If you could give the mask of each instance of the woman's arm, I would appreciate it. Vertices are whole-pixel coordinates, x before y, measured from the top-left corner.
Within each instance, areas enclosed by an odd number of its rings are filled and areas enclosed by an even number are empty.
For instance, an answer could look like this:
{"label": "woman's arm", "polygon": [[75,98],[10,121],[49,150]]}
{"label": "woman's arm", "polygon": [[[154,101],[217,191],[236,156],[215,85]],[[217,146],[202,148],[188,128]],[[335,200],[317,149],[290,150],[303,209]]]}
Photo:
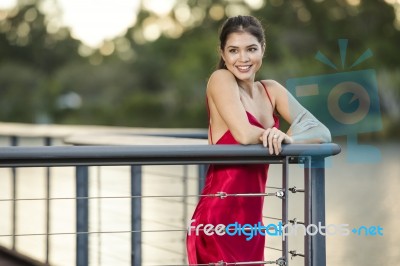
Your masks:
{"label": "woman's arm", "polygon": [[[261,142],[260,137],[264,130],[249,123],[246,112],[240,100],[239,89],[237,82],[233,74],[227,70],[221,69],[214,72],[210,78],[207,87],[207,95],[210,107],[211,108],[215,107],[218,113],[219,114],[213,114],[216,118],[218,115],[226,125],[226,126],[231,132],[236,141],[242,144],[256,144]],[[214,119],[213,122],[218,120]]]}
{"label": "woman's arm", "polygon": [[278,112],[291,126],[286,134],[291,137],[293,141],[292,143],[323,143],[331,141],[331,134],[327,127],[320,122],[294,98],[292,94],[287,91],[282,85],[275,81],[264,81],[270,89],[271,93],[274,97],[276,109]]}

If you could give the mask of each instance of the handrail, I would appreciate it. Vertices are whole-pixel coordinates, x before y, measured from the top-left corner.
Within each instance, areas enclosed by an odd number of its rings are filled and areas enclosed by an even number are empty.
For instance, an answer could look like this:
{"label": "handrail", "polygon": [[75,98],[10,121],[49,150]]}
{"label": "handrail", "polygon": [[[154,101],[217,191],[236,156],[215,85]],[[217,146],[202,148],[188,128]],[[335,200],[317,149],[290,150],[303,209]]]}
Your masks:
{"label": "handrail", "polygon": [[185,128],[152,128],[130,127],[101,126],[97,125],[68,125],[46,124],[34,124],[16,123],[0,122],[0,136],[4,136],[9,137],[9,136],[24,137],[35,137],[44,138],[48,137],[53,138],[65,138],[72,135],[81,134],[95,134],[99,133],[116,134],[143,134],[156,136],[160,135],[183,136],[192,134],[201,135],[207,134],[207,129]]}
{"label": "handrail", "polygon": [[314,156],[322,158],[340,153],[340,146],[333,143],[327,144],[294,144],[282,145],[282,152],[278,155],[269,155],[268,150],[261,145],[153,145],[105,146],[55,146],[33,147],[4,147],[0,148],[0,167],[29,166],[63,166],[86,165],[123,165],[129,164],[133,165],[196,164],[205,164],[209,163],[218,164],[251,163],[282,163],[283,158],[289,156]]}
{"label": "handrail", "polygon": [[[137,135],[131,132],[107,134],[96,132],[94,139],[93,135],[70,137],[67,143],[80,145],[85,144],[89,146],[0,147],[0,167],[68,166],[76,166],[77,242],[77,266],[88,265],[88,210],[88,166],[125,165],[131,165],[131,249],[131,265],[141,265],[141,234],[133,234],[141,231],[141,193],[142,165],[229,164],[256,164],[261,163],[282,164],[283,168],[282,190],[285,195],[289,194],[288,183],[288,163],[297,163],[304,164],[305,208],[304,224],[325,224],[324,158],[340,153],[340,146],[334,143],[322,144],[293,144],[283,145],[280,155],[270,155],[267,148],[260,145],[207,145],[207,140],[185,139],[176,140],[174,133],[159,132],[152,136],[144,136],[139,131]],[[326,264],[325,237],[317,235],[305,237],[305,264],[309,266],[322,266]],[[282,223],[289,223],[288,214],[288,198],[284,196],[282,200]],[[282,245],[282,255],[285,265],[289,264],[288,257],[290,252],[287,239]],[[138,143],[149,145],[136,145]]]}

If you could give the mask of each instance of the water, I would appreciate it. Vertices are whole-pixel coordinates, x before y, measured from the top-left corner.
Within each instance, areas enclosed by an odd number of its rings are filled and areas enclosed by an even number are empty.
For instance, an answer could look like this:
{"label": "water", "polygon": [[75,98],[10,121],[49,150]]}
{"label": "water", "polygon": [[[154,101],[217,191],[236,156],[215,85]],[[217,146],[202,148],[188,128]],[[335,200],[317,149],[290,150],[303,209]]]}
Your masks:
{"label": "water", "polygon": [[[326,224],[349,224],[349,228],[380,225],[383,229],[384,236],[374,236],[356,235],[327,237],[327,265],[397,265],[400,258],[400,231],[396,229],[400,216],[400,208],[397,203],[400,199],[400,186],[399,143],[376,144],[382,152],[382,161],[372,164],[352,164],[346,161],[346,146],[342,145],[343,151],[340,155],[335,156],[326,170]],[[143,217],[143,230],[167,230],[184,228],[195,206],[197,198],[188,198],[188,207],[184,207],[182,198],[146,198],[142,199]],[[143,195],[182,195],[184,190],[182,175],[186,170],[188,177],[188,194],[197,195],[197,166],[190,166],[186,169],[182,166],[146,166],[143,170]],[[185,264],[184,232],[165,232],[163,233],[143,233],[143,265]],[[130,231],[130,199],[90,199],[90,231]],[[105,234],[90,234],[90,265],[130,265],[130,233]],[[129,196],[130,183],[129,166],[117,167],[90,167],[90,196]],[[45,201],[18,201],[17,233],[45,233]],[[19,168],[18,173],[18,198],[43,198],[45,194],[45,168]],[[51,204],[51,233],[75,232],[75,200],[53,200]],[[50,262],[54,265],[75,265],[75,235],[55,235],[50,237]],[[73,198],[75,194],[75,170],[71,167],[60,167],[51,169],[51,197],[64,197]],[[19,236],[17,240],[17,250],[42,262],[45,258],[45,236]],[[11,234],[11,202],[0,202],[0,234]],[[303,193],[290,194],[289,203],[289,218],[303,219]],[[0,168],[0,199],[11,198],[11,170]],[[280,217],[280,199],[268,196],[265,200],[264,216]],[[296,165],[291,165],[289,170],[290,178],[290,186],[303,187],[303,169]],[[277,187],[281,186],[281,166],[271,165],[268,180],[268,186]],[[289,238],[290,250],[303,251],[303,238],[299,236]],[[266,248],[265,253],[267,260],[274,260],[280,257],[280,252]],[[280,248],[280,237],[267,237],[267,246]],[[0,245],[11,247],[11,237],[0,237]],[[21,145],[40,145],[41,141],[24,139]],[[289,261],[291,265],[303,265],[303,258],[296,257]],[[0,140],[0,145],[7,145],[5,138]],[[264,223],[275,223],[275,220],[265,219]]]}

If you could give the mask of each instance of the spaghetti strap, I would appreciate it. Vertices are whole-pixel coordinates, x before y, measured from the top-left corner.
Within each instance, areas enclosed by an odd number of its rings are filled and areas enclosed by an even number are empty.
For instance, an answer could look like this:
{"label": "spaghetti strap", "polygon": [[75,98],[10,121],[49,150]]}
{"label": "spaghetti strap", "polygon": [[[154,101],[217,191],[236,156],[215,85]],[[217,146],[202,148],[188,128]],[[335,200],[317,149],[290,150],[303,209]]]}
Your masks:
{"label": "spaghetti strap", "polygon": [[208,129],[210,137],[211,144],[213,144],[212,135],[211,125],[210,120],[210,111],[208,102],[208,98],[206,95],[206,103],[208,116],[209,124],[209,129]]}
{"label": "spaghetti strap", "polygon": [[260,82],[262,85],[265,91],[272,106],[273,106],[270,96],[267,89],[265,85],[261,80]]}
{"label": "spaghetti strap", "polygon": [[[275,125],[273,126],[278,128],[280,124],[279,118],[275,111],[273,111],[273,116],[275,124]],[[272,102],[271,98],[265,85],[261,80],[260,82],[262,85],[265,91],[270,102],[273,109],[274,109],[274,106]]]}

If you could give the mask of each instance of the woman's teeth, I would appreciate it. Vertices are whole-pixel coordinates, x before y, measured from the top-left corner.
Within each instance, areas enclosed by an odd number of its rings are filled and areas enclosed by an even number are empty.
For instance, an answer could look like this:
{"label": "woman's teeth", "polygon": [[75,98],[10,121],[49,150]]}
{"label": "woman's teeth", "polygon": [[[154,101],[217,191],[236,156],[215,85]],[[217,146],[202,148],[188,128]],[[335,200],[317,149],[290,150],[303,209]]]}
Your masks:
{"label": "woman's teeth", "polygon": [[250,69],[251,65],[247,66],[237,66],[237,68],[241,71],[245,71],[249,69]]}

